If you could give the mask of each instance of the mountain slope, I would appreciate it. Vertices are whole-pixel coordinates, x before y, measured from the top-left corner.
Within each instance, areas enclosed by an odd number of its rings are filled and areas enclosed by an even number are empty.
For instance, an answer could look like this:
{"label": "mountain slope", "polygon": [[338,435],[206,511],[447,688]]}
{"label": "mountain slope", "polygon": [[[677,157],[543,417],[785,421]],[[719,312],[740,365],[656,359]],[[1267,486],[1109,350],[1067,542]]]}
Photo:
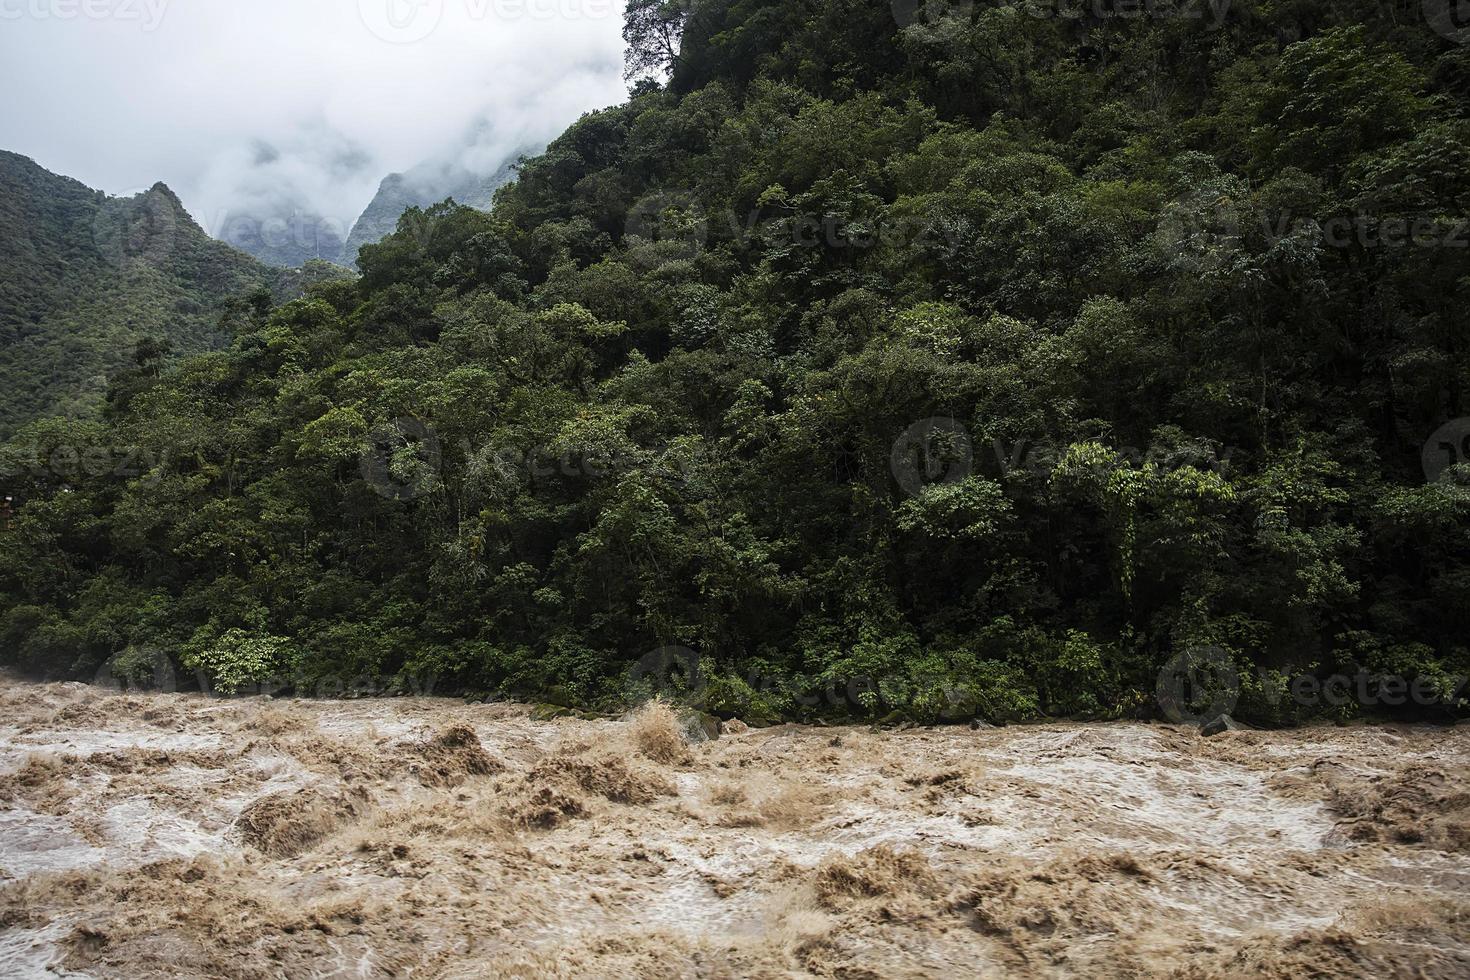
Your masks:
{"label": "mountain slope", "polygon": [[399,218],[412,207],[423,208],[450,199],[463,206],[486,210],[491,207],[495,191],[514,179],[514,158],[488,176],[479,175],[453,165],[423,164],[403,174],[392,174],[383,180],[375,197],[352,228],[341,251],[341,263],[355,268],[362,246],[379,242],[396,229]]}
{"label": "mountain slope", "polygon": [[116,199],[48,171],[21,155],[0,151],[0,287],[0,437],[34,417],[88,412],[99,403],[108,375],[128,362],[137,341],[145,336],[166,342],[180,355],[218,348],[228,340],[218,322],[226,300],[260,286],[281,288],[285,280],[246,255],[210,238],[197,226],[168,188],[161,184],[131,199]]}

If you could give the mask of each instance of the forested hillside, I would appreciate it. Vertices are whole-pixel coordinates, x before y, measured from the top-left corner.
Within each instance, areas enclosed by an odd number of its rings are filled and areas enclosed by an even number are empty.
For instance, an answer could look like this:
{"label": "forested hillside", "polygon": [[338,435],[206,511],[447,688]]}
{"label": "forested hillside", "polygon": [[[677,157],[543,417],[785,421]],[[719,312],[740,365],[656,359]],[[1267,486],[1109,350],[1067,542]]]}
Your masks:
{"label": "forested hillside", "polygon": [[[1241,669],[1246,717],[1283,722],[1300,714],[1283,688],[1298,673],[1366,670],[1445,687],[1470,668],[1470,471],[1463,466],[1470,273],[1470,48],[1434,4],[1380,0],[1243,0],[1230,4],[877,3],[848,0],[633,1],[627,27],[635,89],[628,103],[583,117],[499,193],[493,214],[445,207],[409,211],[395,235],[360,252],[361,281],[320,284],[295,303],[239,306],[230,349],[115,379],[107,422],[32,425],[4,449],[19,503],[0,557],[0,654],[30,670],[87,677],[114,654],[162,649],[227,691],[265,678],[435,677],[448,688],[614,707],[676,662],[713,711],[753,717],[904,713],[915,718],[1151,715],[1159,667],[1189,649],[1221,649]],[[45,464],[60,448],[95,446],[147,462],[134,474]]]}
{"label": "forested hillside", "polygon": [[8,435],[25,422],[44,416],[93,414],[103,399],[108,377],[129,363],[141,339],[184,355],[221,347],[230,339],[219,321],[227,298],[264,286],[281,289],[279,277],[236,250],[210,239],[190,218],[171,191],[161,184],[133,198],[110,198],[71,179],[50,173],[22,155],[0,151],[0,376],[0,436]]}

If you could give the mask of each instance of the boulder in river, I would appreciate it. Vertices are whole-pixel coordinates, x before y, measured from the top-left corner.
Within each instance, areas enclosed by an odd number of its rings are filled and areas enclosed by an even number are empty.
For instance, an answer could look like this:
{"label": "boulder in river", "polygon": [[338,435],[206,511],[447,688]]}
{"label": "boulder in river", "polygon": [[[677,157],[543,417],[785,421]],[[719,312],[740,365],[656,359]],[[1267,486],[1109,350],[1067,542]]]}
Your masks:
{"label": "boulder in river", "polygon": [[1200,730],[1202,735],[1209,737],[1229,731],[1247,731],[1248,727],[1236,721],[1228,714],[1223,714],[1202,724]]}
{"label": "boulder in river", "polygon": [[721,731],[721,722],[717,717],[694,709],[684,709],[678,713],[678,720],[687,740],[691,743],[696,744],[719,739]]}

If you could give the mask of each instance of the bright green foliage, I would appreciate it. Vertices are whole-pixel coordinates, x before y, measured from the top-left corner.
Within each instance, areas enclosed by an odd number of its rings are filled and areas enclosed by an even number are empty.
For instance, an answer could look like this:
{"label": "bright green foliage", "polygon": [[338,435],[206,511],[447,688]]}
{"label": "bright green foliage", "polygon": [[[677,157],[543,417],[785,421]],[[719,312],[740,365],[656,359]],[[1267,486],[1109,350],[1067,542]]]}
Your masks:
{"label": "bright green foliage", "polygon": [[[639,83],[626,104],[584,116],[499,192],[493,213],[444,205],[406,213],[395,236],[361,250],[361,280],[315,282],[297,302],[236,306],[228,349],[169,364],[149,348],[113,376],[104,422],[39,422],[16,431],[0,456],[21,503],[0,552],[0,650],[28,668],[80,677],[130,645],[174,650],[226,687],[269,674],[437,678],[441,688],[610,707],[664,688],[749,718],[853,716],[939,721],[1151,714],[1160,668],[1190,648],[1213,647],[1242,672],[1240,713],[1265,722],[1298,721],[1286,684],[1303,671],[1392,672],[1446,687],[1470,667],[1470,469],[1454,467],[1427,484],[1420,451],[1435,429],[1470,412],[1469,251],[1445,236],[1470,206],[1470,137],[1462,52],[1399,4],[1239,2],[1200,18],[1041,16],[1010,3],[925,4],[903,25],[888,4],[820,0],[653,0],[632,4],[628,38]],[[14,465],[90,442],[138,447],[140,464],[123,474]],[[647,658],[668,648],[697,652],[700,673],[660,686]],[[1386,246],[1379,234],[1396,220],[1426,220],[1441,240]]]}
{"label": "bright green foliage", "polygon": [[214,632],[205,627],[182,649],[181,660],[185,667],[204,672],[214,689],[225,694],[233,694],[250,685],[258,685],[270,679],[287,676],[294,667],[297,655],[290,640],[237,628],[228,630],[217,636],[209,635]]}

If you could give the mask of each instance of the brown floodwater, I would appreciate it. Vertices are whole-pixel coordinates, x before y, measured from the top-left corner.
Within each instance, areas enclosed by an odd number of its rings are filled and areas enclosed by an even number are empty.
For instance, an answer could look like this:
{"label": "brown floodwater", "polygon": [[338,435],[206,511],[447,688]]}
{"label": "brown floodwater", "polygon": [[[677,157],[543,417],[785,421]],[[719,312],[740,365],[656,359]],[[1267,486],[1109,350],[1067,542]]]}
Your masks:
{"label": "brown floodwater", "polygon": [[417,698],[342,702],[216,699],[0,680],[0,977],[705,977],[712,978],[1063,977],[1470,977],[1470,729],[1395,726],[1228,733],[1208,740],[1184,727],[1123,723],[877,731],[861,727],[729,731],[717,741],[687,745],[666,709],[655,707],[624,721],[532,721],[527,707]]}

